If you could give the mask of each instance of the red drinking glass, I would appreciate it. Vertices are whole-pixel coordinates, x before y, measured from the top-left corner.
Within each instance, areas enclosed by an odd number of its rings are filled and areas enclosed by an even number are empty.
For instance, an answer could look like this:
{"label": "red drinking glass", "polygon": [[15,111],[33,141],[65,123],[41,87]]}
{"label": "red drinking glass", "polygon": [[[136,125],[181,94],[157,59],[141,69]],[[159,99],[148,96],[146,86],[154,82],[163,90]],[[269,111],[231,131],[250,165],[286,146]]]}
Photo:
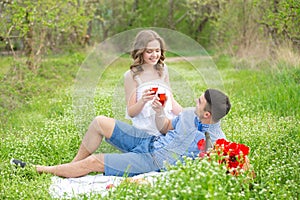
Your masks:
{"label": "red drinking glass", "polygon": [[164,93],[158,93],[159,101],[162,105],[163,107],[164,105],[164,104],[167,99],[166,94]]}
{"label": "red drinking glass", "polygon": [[152,87],[151,89],[152,95],[155,95],[157,93],[158,89],[158,87]]}

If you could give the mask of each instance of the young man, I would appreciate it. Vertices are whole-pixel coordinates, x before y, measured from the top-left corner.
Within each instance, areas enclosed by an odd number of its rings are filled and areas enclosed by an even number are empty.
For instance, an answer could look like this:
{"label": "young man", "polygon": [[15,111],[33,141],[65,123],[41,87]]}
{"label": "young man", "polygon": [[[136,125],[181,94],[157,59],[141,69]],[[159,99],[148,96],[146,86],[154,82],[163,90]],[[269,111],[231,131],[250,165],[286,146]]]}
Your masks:
{"label": "young man", "polygon": [[[157,127],[163,135],[161,136],[153,136],[130,125],[114,119],[103,116],[96,117],[91,123],[84,137],[77,154],[72,162],[54,166],[47,166],[35,165],[37,171],[41,173],[49,173],[63,177],[78,177],[86,175],[91,172],[102,172],[106,175],[114,175],[121,176],[125,174],[128,176],[132,176],[143,173],[165,169],[166,165],[175,165],[178,160],[182,160],[183,156],[196,157],[200,152],[197,145],[198,141],[205,138],[205,132],[209,132],[212,142],[225,137],[220,125],[220,119],[224,117],[229,111],[231,107],[229,99],[224,93],[214,89],[207,89],[196,101],[196,108],[185,109],[180,115],[171,121],[165,117],[161,103],[156,99],[153,101],[152,106],[156,113],[155,119]],[[119,149],[123,153],[93,154],[101,144],[103,137],[109,143]],[[18,160],[12,160],[12,163],[22,165],[26,164]]]}

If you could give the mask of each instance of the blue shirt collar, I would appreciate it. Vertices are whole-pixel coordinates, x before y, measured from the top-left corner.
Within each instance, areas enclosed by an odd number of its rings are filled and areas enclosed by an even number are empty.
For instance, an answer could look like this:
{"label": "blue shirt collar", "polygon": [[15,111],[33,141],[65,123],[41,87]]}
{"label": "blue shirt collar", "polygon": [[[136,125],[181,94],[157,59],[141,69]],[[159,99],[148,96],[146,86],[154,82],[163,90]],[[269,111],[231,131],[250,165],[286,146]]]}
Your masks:
{"label": "blue shirt collar", "polygon": [[208,129],[219,127],[220,123],[219,125],[219,122],[215,124],[202,124],[200,120],[199,120],[197,116],[196,116],[194,120],[195,126],[200,132],[204,132],[210,130]]}

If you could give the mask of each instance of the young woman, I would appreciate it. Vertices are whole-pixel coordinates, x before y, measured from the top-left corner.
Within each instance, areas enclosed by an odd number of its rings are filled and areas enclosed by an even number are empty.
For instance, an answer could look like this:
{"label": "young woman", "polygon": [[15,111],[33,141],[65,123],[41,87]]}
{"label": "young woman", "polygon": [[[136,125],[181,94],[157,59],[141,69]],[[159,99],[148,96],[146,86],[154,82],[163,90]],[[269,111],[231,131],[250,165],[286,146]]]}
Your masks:
{"label": "young woman", "polygon": [[168,69],[164,63],[165,55],[165,44],[163,39],[153,30],[143,30],[137,34],[133,45],[133,49],[130,56],[133,58],[133,63],[125,74],[125,79],[124,83],[127,106],[127,112],[126,114],[127,118],[131,119],[133,126],[143,130],[153,135],[161,135],[155,124],[155,112],[151,107],[151,103],[155,95],[163,93],[166,95],[166,101],[161,97],[161,103],[164,104],[164,111],[167,117],[171,119],[182,111],[182,108],[173,97],[170,87],[169,80]]}

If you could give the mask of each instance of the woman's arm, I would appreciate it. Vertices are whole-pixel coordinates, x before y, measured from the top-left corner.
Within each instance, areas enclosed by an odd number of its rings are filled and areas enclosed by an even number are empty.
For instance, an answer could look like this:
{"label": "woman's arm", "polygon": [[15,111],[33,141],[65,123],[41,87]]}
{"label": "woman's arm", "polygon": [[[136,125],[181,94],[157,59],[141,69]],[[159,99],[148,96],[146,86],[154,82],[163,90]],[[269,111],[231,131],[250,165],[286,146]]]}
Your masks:
{"label": "woman's arm", "polygon": [[127,112],[130,117],[134,117],[140,113],[144,106],[146,102],[143,101],[143,98],[141,98],[138,102],[137,99],[136,92],[137,84],[135,80],[134,81],[132,73],[131,71],[127,71],[124,76],[125,97],[126,101],[127,108]]}

